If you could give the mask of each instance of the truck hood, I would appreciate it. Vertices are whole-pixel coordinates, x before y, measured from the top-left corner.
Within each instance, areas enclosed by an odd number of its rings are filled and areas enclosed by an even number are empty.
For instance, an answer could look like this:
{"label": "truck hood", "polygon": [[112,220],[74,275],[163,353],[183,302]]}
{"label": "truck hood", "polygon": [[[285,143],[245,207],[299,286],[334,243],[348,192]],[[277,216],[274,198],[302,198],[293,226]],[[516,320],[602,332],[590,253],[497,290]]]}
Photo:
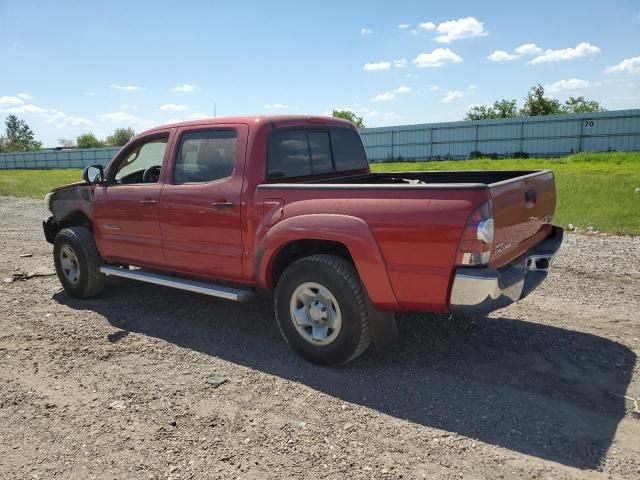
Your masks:
{"label": "truck hood", "polygon": [[78,181],[80,182],[76,182],[64,185],[59,186],[52,189],[50,193],[54,193],[59,191],[76,187],[81,186],[89,186],[90,184],[84,181]]}

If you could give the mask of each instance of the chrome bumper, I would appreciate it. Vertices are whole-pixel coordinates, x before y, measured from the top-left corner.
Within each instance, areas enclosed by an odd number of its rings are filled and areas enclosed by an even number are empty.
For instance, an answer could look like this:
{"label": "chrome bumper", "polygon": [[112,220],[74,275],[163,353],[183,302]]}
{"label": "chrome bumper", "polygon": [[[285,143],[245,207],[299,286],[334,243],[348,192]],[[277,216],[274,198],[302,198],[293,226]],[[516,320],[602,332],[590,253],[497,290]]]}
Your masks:
{"label": "chrome bumper", "polygon": [[538,245],[523,256],[506,267],[498,270],[486,268],[457,268],[451,291],[449,310],[453,314],[467,316],[482,315],[504,307],[525,297],[541,283],[547,276],[553,258],[562,243],[563,231],[561,227],[553,227],[551,235]]}

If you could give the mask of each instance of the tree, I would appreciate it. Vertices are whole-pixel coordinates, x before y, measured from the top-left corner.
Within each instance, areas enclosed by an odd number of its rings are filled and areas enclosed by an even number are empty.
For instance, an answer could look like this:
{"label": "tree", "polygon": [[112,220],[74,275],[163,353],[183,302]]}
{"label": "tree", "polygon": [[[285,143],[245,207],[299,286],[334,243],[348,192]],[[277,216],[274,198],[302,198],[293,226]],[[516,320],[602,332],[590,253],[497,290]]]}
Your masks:
{"label": "tree", "polygon": [[72,139],[67,139],[62,138],[58,139],[58,144],[62,147],[72,147],[76,145]]}
{"label": "tree", "polygon": [[5,134],[0,140],[0,151],[9,152],[32,151],[40,150],[42,147],[42,143],[35,140],[35,135],[31,129],[24,120],[20,120],[14,115],[9,115],[5,121]]}
{"label": "tree", "polygon": [[351,122],[358,128],[365,128],[364,122],[362,117],[358,117],[355,113],[349,110],[335,110],[335,108],[332,112],[332,117],[347,120]]}
{"label": "tree", "polygon": [[473,105],[470,109],[466,114],[463,120],[478,120],[491,119],[495,118],[495,113],[491,106],[483,105]]}
{"label": "tree", "polygon": [[494,102],[494,106],[480,105],[472,106],[465,116],[465,120],[481,120],[485,119],[508,118],[517,116],[517,104],[516,100],[509,100],[504,99]]}
{"label": "tree", "polygon": [[117,146],[122,146],[126,144],[129,140],[135,136],[135,132],[132,128],[128,127],[129,128],[119,128],[114,131],[111,135],[107,136],[105,143],[108,145]]}
{"label": "tree", "polygon": [[517,104],[516,99],[510,100],[503,99],[494,103],[493,109],[496,114],[496,118],[508,118],[515,117],[518,115]]}
{"label": "tree", "polygon": [[541,85],[536,85],[529,91],[522,109],[518,110],[516,100],[507,100],[505,99],[497,101],[492,106],[482,105],[478,105],[471,107],[464,117],[465,120],[475,120],[507,118],[522,116],[554,115],[568,113],[585,113],[603,111],[605,110],[598,101],[592,100],[588,100],[583,97],[571,97],[563,104],[553,98],[545,97],[544,87]]}
{"label": "tree", "polygon": [[561,104],[558,100],[544,96],[544,87],[540,84],[532,87],[527,96],[523,107],[520,111],[521,116],[530,116],[555,115],[563,113]]}
{"label": "tree", "polygon": [[105,142],[99,139],[92,133],[86,133],[77,137],[76,142],[78,148],[99,148],[105,146]]}
{"label": "tree", "polygon": [[563,113],[586,113],[606,111],[599,102],[594,100],[587,100],[582,96],[577,97],[571,97],[567,100],[565,102],[562,108]]}

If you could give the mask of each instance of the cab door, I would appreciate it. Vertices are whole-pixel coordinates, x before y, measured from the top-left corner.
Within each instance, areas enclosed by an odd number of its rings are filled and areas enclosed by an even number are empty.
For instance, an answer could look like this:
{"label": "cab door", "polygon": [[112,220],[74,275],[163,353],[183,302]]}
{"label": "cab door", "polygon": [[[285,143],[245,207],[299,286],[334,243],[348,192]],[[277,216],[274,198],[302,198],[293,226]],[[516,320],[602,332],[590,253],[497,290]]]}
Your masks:
{"label": "cab door", "polygon": [[159,218],[159,207],[162,184],[160,180],[165,168],[171,134],[171,130],[158,132],[140,139],[125,147],[110,164],[105,173],[105,184],[96,185],[92,202],[92,212],[95,240],[101,255],[109,261],[126,263],[138,266],[165,267]]}
{"label": "cab door", "polygon": [[168,267],[173,271],[229,281],[241,281],[243,248],[241,218],[243,213],[242,188],[248,129],[247,125],[237,124],[226,124],[204,127],[183,127],[176,132],[176,140],[170,169],[160,197],[160,224],[162,233],[164,254]]}

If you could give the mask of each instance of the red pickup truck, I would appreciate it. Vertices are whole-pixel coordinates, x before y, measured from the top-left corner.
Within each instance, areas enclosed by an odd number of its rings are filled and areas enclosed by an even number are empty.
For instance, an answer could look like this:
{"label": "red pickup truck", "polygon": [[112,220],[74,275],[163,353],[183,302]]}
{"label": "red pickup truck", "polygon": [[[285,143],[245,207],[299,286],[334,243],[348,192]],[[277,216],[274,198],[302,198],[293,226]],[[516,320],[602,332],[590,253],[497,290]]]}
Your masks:
{"label": "red pickup truck", "polygon": [[143,133],[126,144],[103,171],[101,165],[85,168],[83,182],[55,189],[45,198],[52,216],[43,222],[46,239],[54,245],[54,258],[59,279],[68,294],[82,298],[95,296],[102,290],[106,276],[118,276],[238,301],[252,300],[257,289],[274,292],[275,315],[282,334],[293,350],[308,360],[325,365],[346,363],[363,353],[372,341],[381,348],[397,336],[394,312],[410,310],[472,315],[484,314],[523,298],[546,277],[549,265],[562,240],[562,229],[551,225],[557,199],[552,171],[476,171],[371,173],[361,139],[351,123],[332,118],[308,116],[275,116],[208,119],[162,126]]}

